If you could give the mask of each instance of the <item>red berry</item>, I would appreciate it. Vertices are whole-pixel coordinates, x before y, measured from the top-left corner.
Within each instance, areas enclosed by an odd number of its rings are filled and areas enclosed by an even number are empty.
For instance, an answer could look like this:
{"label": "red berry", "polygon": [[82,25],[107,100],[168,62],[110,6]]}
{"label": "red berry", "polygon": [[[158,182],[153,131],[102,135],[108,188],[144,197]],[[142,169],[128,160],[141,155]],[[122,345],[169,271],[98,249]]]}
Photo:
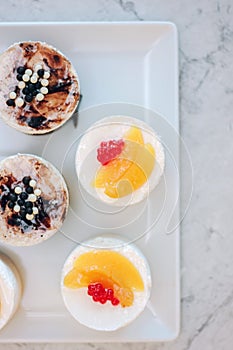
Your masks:
{"label": "red berry", "polygon": [[101,283],[97,283],[96,285],[95,283],[95,291],[99,293],[100,295],[104,290],[104,289]]}
{"label": "red berry", "polygon": [[107,289],[107,300],[112,300],[114,296],[114,293],[112,289]]}
{"label": "red berry", "polygon": [[93,295],[92,299],[94,300],[92,301],[98,302],[99,300],[99,296],[97,296]]}
{"label": "red berry", "polygon": [[113,298],[111,301],[111,302],[113,306],[117,306],[120,302],[117,298]]}
{"label": "red berry", "polygon": [[101,304],[105,304],[107,300],[106,297],[101,296],[99,300],[99,301]]}
{"label": "red berry", "polygon": [[88,292],[87,290],[88,295],[92,296],[95,290],[95,286],[91,284],[89,285],[88,286]]}
{"label": "red berry", "polygon": [[100,143],[100,147],[97,150],[97,159],[102,165],[106,165],[107,163],[113,159],[115,159],[122,151],[124,147],[124,142],[121,138],[120,140],[111,140],[107,142],[104,142],[104,141]]}
{"label": "red berry", "polygon": [[87,291],[88,295],[92,296],[93,295],[93,291],[92,291],[88,289],[88,293]]}

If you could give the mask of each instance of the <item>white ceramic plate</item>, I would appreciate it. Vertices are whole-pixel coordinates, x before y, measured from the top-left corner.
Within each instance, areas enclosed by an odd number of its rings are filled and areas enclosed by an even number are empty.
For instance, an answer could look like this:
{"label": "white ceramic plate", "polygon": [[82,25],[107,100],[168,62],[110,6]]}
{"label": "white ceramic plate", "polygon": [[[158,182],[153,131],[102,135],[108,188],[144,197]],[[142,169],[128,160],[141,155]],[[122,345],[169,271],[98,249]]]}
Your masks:
{"label": "white ceramic plate", "polygon": [[[24,286],[23,298],[19,310],[11,321],[0,333],[0,342],[126,342],[161,341],[172,340],[178,335],[180,318],[179,265],[179,228],[173,229],[170,234],[166,234],[171,215],[173,210],[173,228],[179,221],[179,205],[175,205],[179,190],[178,186],[179,180],[177,169],[179,158],[178,138],[175,132],[179,128],[178,111],[178,83],[177,36],[176,27],[170,23],[153,23],[0,23],[0,51],[4,50],[12,43],[25,40],[38,40],[45,41],[59,49],[71,59],[79,74],[83,98],[81,106],[78,126],[75,130],[72,120],[52,135],[42,136],[33,136],[21,134],[0,122],[0,157],[5,157],[17,152],[28,152],[43,156],[54,163],[64,174],[71,192],[71,208],[61,232],[39,246],[14,248],[2,245],[1,250],[12,258],[21,273]],[[98,207],[99,212],[91,217],[91,208],[88,195],[75,196],[77,183],[73,181],[73,165],[72,161],[79,136],[95,121],[105,116],[119,114],[130,115],[148,122],[161,136],[166,150],[166,167],[164,179],[143,207],[135,206],[130,208],[130,216],[134,216],[136,211],[139,215],[140,227],[136,220],[130,223],[124,222],[129,214],[122,213],[106,214],[101,213],[107,208]],[[93,331],[78,324],[70,315],[63,304],[59,286],[61,269],[66,258],[79,241],[108,231],[122,235],[136,243],[147,258],[152,271],[153,286],[151,299],[146,309],[138,319],[128,326],[118,331],[109,333]],[[79,216],[72,217],[72,212],[79,203]],[[87,107],[104,103],[109,104],[85,110]],[[121,225],[116,226],[121,219]],[[138,107],[134,104],[146,107]],[[164,115],[165,119],[158,115]]]}

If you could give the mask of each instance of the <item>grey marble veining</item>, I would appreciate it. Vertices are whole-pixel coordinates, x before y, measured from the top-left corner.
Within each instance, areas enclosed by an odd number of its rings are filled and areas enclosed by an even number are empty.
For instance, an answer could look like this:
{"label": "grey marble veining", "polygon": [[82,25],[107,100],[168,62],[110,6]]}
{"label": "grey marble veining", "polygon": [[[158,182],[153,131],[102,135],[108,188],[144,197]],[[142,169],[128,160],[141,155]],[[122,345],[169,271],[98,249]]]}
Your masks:
{"label": "grey marble veining", "polygon": [[[192,204],[183,222],[181,239],[182,253],[182,325],[180,337],[175,342],[160,344],[122,344],[106,345],[102,344],[70,345],[61,344],[57,345],[49,344],[23,345],[25,344],[0,345],[0,349],[6,348],[11,350],[22,349],[50,350],[55,349],[105,350],[110,348],[116,350],[194,350],[198,349],[213,350],[231,350],[233,346],[233,233],[232,225],[233,191],[233,71],[233,0],[195,0],[136,0],[132,1],[116,0],[68,0],[64,2],[59,0],[7,0],[0,0],[0,21],[8,21],[71,20],[76,21],[137,20],[141,21],[152,20],[170,20],[177,24],[180,41],[180,106],[181,134],[187,145],[192,158],[195,180]],[[183,192],[189,184],[187,170],[182,166]]]}

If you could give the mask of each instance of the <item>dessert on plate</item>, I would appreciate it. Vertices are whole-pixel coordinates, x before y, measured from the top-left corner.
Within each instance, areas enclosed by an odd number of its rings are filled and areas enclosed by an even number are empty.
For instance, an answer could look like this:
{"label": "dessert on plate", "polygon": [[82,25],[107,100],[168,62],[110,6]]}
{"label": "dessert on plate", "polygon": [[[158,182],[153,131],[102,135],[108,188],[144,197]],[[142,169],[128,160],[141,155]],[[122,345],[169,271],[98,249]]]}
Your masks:
{"label": "dessert on plate", "polygon": [[77,74],[72,64],[62,53],[51,46],[45,43],[34,41],[27,41],[14,44],[11,46],[0,55],[0,115],[7,124],[22,132],[29,134],[44,134],[56,129],[66,122],[72,115],[76,109],[80,98],[80,87]]}
{"label": "dessert on plate", "polygon": [[0,310],[0,329],[2,329],[9,321],[17,310],[21,297],[21,283],[19,275],[17,270],[12,261],[6,256],[0,253]]}
{"label": "dessert on plate", "polygon": [[52,164],[37,156],[26,154],[18,154],[10,157],[6,158],[0,162],[0,240],[11,245],[22,246],[34,245],[52,236],[61,226],[65,218],[67,212],[69,201],[67,186],[62,176]]}
{"label": "dessert on plate", "polygon": [[151,280],[150,270],[145,258],[135,245],[127,243],[119,238],[104,236],[100,236],[86,242],[75,249],[67,259],[62,270],[61,285],[61,289],[64,302],[67,308],[73,317],[82,324],[92,329],[106,331],[112,331],[127,325],[135,319],[144,309],[150,296]]}
{"label": "dessert on plate", "polygon": [[87,192],[96,198],[113,205],[135,204],[146,198],[159,182],[164,170],[164,150],[159,138],[150,126],[138,119],[125,116],[113,116],[102,119],[93,125],[85,134],[80,141],[76,154],[76,171],[80,182]]}

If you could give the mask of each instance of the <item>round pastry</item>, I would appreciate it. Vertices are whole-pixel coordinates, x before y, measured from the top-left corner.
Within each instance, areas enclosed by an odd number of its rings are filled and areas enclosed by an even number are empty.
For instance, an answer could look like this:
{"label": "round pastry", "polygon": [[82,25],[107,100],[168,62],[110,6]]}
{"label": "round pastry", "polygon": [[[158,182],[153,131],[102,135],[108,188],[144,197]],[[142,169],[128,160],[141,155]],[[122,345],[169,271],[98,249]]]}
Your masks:
{"label": "round pastry", "polygon": [[129,244],[117,238],[102,236],[86,242],[82,245],[79,245],[70,255],[63,266],[61,281],[61,289],[64,302],[67,308],[73,317],[82,324],[95,330],[110,331],[116,330],[132,322],[144,309],[150,296],[151,282],[150,270],[146,260],[136,246]]}
{"label": "round pastry", "polygon": [[1,304],[0,313],[0,330],[4,327],[12,317],[16,311],[18,307],[21,297],[21,283],[19,275],[14,265],[10,259],[4,255],[0,253],[0,306]]}
{"label": "round pastry", "polygon": [[0,162],[0,240],[11,245],[22,246],[34,245],[52,236],[61,226],[65,218],[67,212],[69,200],[68,192],[66,184],[62,176],[53,165],[41,158],[33,155],[23,154],[18,154],[13,156],[6,158]]}
{"label": "round pastry", "polygon": [[59,51],[45,43],[30,41],[17,43],[11,46],[5,51],[0,56],[0,114],[4,121],[11,126],[20,131],[29,134],[44,134],[56,129],[66,122],[72,115],[76,109],[80,98],[80,88],[77,74],[69,60]]}
{"label": "round pastry", "polygon": [[82,138],[79,144],[76,155],[76,171],[80,182],[87,192],[96,198],[101,200],[107,203],[120,206],[138,203],[146,197],[156,186],[159,182],[164,170],[164,151],[158,136],[155,134],[154,130],[145,123],[135,118],[123,116],[111,116],[103,119],[93,125],[85,134]]}

